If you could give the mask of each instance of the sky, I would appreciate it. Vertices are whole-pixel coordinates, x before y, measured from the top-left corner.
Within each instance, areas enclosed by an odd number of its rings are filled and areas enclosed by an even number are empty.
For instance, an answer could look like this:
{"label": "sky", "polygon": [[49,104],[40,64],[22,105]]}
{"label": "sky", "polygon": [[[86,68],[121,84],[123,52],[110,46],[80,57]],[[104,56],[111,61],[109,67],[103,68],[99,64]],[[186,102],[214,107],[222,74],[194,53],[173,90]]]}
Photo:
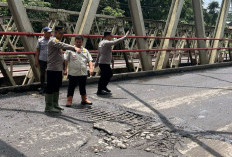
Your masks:
{"label": "sky", "polygon": [[218,1],[221,6],[221,4],[222,0],[204,0],[204,8],[207,8],[208,4],[212,2],[213,1]]}

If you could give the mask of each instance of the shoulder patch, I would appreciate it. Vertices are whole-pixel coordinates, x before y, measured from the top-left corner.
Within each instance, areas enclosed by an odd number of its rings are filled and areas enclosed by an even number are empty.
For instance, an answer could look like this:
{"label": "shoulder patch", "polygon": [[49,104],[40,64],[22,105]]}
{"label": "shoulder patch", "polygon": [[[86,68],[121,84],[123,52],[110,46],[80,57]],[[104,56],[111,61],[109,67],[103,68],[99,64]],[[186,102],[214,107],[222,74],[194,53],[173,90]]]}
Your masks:
{"label": "shoulder patch", "polygon": [[55,37],[55,42],[59,42],[60,41],[56,38]]}
{"label": "shoulder patch", "polygon": [[87,49],[83,48],[83,53],[87,53]]}

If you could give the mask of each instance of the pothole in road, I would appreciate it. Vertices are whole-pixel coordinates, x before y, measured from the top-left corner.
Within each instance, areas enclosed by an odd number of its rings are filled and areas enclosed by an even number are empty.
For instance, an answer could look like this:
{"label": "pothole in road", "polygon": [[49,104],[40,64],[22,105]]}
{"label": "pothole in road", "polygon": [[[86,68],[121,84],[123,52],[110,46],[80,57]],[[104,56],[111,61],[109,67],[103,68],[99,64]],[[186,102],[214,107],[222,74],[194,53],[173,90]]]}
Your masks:
{"label": "pothole in road", "polygon": [[116,148],[123,149],[129,149],[142,150],[148,152],[153,153],[160,156],[181,156],[175,146],[181,141],[181,137],[172,131],[158,120],[158,119],[147,116],[142,115],[121,107],[116,109],[110,110],[97,106],[92,106],[94,107],[80,109],[79,111],[84,119],[93,122],[93,128],[99,130],[98,137],[98,143],[88,147],[90,148],[88,149],[97,154],[102,152],[106,152]]}

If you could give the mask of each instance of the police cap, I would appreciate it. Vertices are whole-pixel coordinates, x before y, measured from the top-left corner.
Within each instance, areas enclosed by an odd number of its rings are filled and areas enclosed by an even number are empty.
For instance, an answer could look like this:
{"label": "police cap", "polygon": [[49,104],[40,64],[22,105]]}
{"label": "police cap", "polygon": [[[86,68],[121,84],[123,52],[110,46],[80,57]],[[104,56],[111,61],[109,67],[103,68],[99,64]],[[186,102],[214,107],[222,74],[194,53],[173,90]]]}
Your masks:
{"label": "police cap", "polygon": [[65,31],[64,32],[64,27],[62,26],[55,26],[55,31],[60,31],[58,32],[64,33]]}
{"label": "police cap", "polygon": [[104,37],[108,36],[109,35],[113,35],[111,33],[113,32],[110,31],[105,31],[104,33]]}

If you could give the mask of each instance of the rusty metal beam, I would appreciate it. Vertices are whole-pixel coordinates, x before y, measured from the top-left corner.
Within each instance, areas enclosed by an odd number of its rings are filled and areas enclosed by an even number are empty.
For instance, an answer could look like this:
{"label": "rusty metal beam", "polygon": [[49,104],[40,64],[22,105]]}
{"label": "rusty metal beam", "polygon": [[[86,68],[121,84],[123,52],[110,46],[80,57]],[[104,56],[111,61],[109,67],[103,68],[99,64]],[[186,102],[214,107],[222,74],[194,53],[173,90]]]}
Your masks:
{"label": "rusty metal beam", "polygon": [[[232,0],[223,0],[222,3],[219,15],[217,21],[216,28],[215,26],[214,38],[223,38],[224,34],[224,31],[227,18],[228,14],[231,1]],[[211,52],[210,59],[209,63],[211,64],[215,63],[218,59],[218,50],[212,50]],[[213,46],[211,47],[215,48],[218,48],[220,43],[220,41],[219,40],[215,40],[214,42],[213,40]]]}
{"label": "rusty metal beam", "polygon": [[8,82],[11,86],[15,86],[16,84],[9,70],[8,69],[8,68],[5,62],[4,61],[3,57],[1,55],[0,57],[0,69],[4,77]]}
{"label": "rusty metal beam", "polygon": [[[14,21],[17,27],[17,30],[20,32],[34,32],[28,17],[26,11],[26,10],[22,2],[22,0],[16,0],[18,1],[12,0],[8,0],[8,5],[12,15],[13,15]],[[22,36],[21,39],[24,46],[25,51],[34,51],[37,41],[36,37],[26,36]],[[37,68],[35,66],[35,59],[33,55],[28,55],[28,58],[36,81],[39,81],[39,72]]]}
{"label": "rusty metal beam", "polygon": [[[96,16],[97,9],[99,5],[100,1],[101,0],[84,0],[80,14],[77,22],[76,25],[74,32],[74,34],[89,34],[92,27],[92,26],[94,19]],[[71,43],[71,44],[75,44],[74,43],[75,38],[72,38]],[[83,45],[85,46],[86,40],[85,38]]]}
{"label": "rusty metal beam", "polygon": [[[175,37],[177,26],[178,25],[180,16],[184,2],[184,0],[172,0],[171,8],[170,9],[168,19],[167,19],[165,28],[164,32],[164,36],[167,37]],[[168,64],[169,54],[171,52],[164,51],[160,51],[158,54],[156,61],[155,68],[156,69],[161,69],[166,68],[167,64]],[[171,44],[171,43],[169,39],[164,39],[161,45],[161,48],[165,49],[170,48]]]}
{"label": "rusty metal beam", "polygon": [[[130,8],[131,18],[132,18],[134,31],[136,36],[146,36],[146,34],[145,29],[143,16],[141,6],[140,0],[128,0],[129,8]],[[152,70],[152,60],[150,54],[149,56],[149,52],[140,52],[140,60],[142,68],[143,71]],[[137,44],[139,49],[146,49],[148,48],[147,41],[146,43],[145,39],[137,39]]]}
{"label": "rusty metal beam", "polygon": [[[199,38],[205,38],[205,31],[204,22],[203,13],[202,4],[202,0],[192,0],[193,9],[194,15],[195,24],[196,32],[196,37]],[[199,51],[200,64],[208,64],[209,62],[209,57],[207,51],[203,50]],[[206,48],[206,41],[204,40],[198,40],[197,43],[198,43],[198,47],[201,48]]]}

